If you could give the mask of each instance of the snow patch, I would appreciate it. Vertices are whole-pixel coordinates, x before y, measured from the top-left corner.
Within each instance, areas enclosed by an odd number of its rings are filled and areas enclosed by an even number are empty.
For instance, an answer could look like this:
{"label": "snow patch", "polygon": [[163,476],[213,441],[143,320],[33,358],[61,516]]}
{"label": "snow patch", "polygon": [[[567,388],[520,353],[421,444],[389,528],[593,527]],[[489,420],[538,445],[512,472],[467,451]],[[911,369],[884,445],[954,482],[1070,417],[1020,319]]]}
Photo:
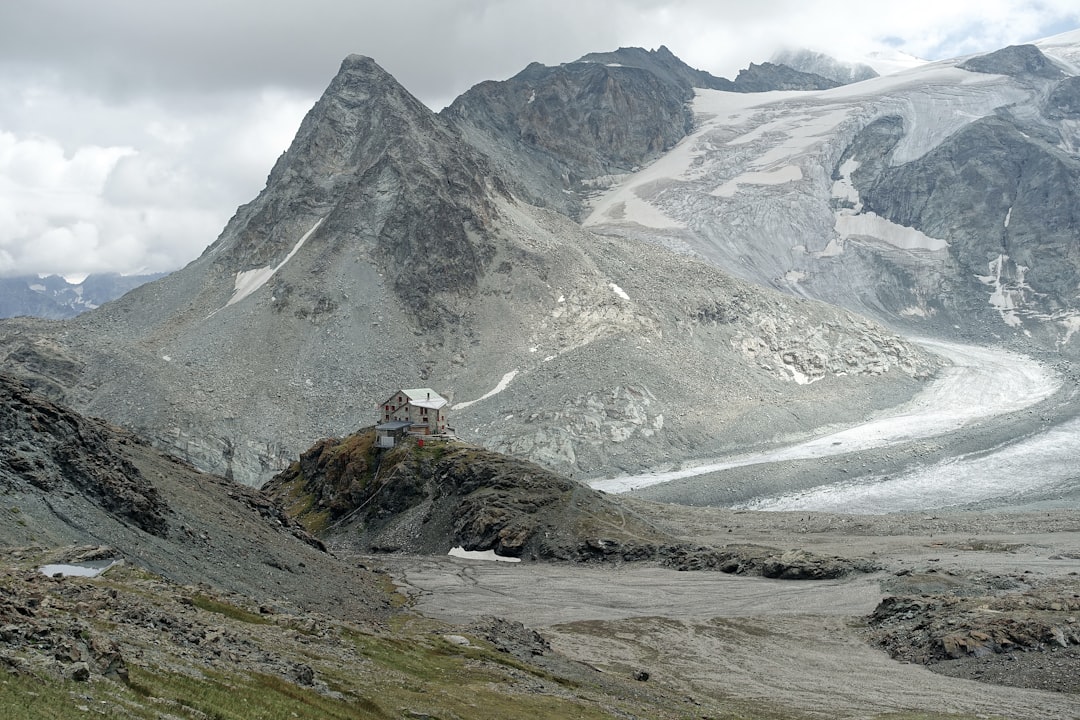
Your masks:
{"label": "snow patch", "polygon": [[275,267],[267,267],[238,272],[234,282],[234,291],[233,295],[226,304],[226,308],[241,301],[259,289],[298,252],[303,245],[321,224],[323,219],[319,219],[310,230],[303,235],[284,259]]}
{"label": "snow patch", "polygon": [[1011,327],[1021,327],[1022,323],[1017,310],[1023,303],[1023,292],[1030,289],[1025,280],[1025,275],[1028,268],[1024,266],[1016,265],[1017,279],[1013,282],[1003,281],[1003,275],[1009,256],[1004,254],[999,254],[997,258],[988,263],[990,274],[985,276],[976,276],[982,283],[993,288],[988,303],[997,310],[1004,323]]}
{"label": "snow patch", "polygon": [[494,550],[482,551],[469,551],[460,546],[456,546],[446,553],[450,556],[464,559],[490,561],[506,562],[517,563],[521,561],[520,558],[497,555]]}
{"label": "snow patch", "polygon": [[104,572],[120,561],[114,560],[101,560],[67,564],[49,564],[41,566],[39,570],[42,574],[51,577],[58,574],[67,577],[96,577]]}
{"label": "snow patch", "polygon": [[504,375],[495,388],[475,400],[467,401],[453,405],[451,410],[459,410],[470,406],[476,403],[487,399],[505,390],[517,375],[519,371],[517,368]]}
{"label": "snow patch", "polygon": [[1073,335],[1079,331],[1080,331],[1080,315],[1071,315],[1058,320],[1058,322],[1065,327],[1066,333],[1064,337],[1060,340],[1059,345],[1063,345],[1068,343]]}
{"label": "snow patch", "polygon": [[861,202],[861,198],[851,179],[852,175],[861,164],[853,158],[849,158],[838,169],[841,177],[833,183],[831,195],[833,199],[849,202],[853,207],[854,212],[858,213],[862,211],[863,206]]}
{"label": "snow patch", "polygon": [[712,192],[712,196],[725,197],[732,197],[738,190],[740,184],[751,185],[776,185],[799,181],[803,179],[802,169],[796,165],[785,165],[774,170],[768,171],[745,173],[728,181]]}
{"label": "snow patch", "polygon": [[915,250],[938,251],[945,250],[949,246],[947,241],[929,236],[916,229],[896,224],[871,212],[855,214],[848,210],[841,210],[836,213],[835,230],[844,240],[855,236],[865,236],[877,239],[904,250]]}

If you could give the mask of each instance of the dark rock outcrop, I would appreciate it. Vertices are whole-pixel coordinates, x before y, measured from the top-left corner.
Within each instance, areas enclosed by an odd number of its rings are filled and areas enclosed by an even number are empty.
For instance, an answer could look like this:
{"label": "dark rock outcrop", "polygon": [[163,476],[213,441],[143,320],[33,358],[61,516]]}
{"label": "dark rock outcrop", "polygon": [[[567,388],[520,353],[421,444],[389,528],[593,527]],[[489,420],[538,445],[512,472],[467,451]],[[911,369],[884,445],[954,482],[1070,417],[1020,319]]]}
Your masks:
{"label": "dark rock outcrop", "polygon": [[420,446],[408,441],[384,452],[373,446],[374,432],[364,431],[345,438],[321,440],[288,469],[271,480],[263,489],[286,506],[287,512],[332,543],[349,545],[367,551],[443,554],[455,547],[524,559],[592,563],[654,562],[682,571],[706,570],[783,579],[829,579],[878,569],[873,562],[817,555],[803,550],[781,551],[771,547],[738,545],[719,547],[694,546],[681,542],[653,526],[619,500],[524,461],[460,443],[437,441]]}
{"label": "dark rock outcrop", "polygon": [[823,90],[841,86],[839,82],[815,74],[798,71],[784,65],[767,62],[759,64],[751,63],[748,68],[740,71],[733,84],[736,92],[764,92],[778,90]]}
{"label": "dark rock outcrop", "polygon": [[[995,322],[997,313],[1009,312],[1014,323],[1023,322],[1026,316],[1051,317],[1073,303],[1080,266],[1080,246],[1077,242],[1080,219],[1080,161],[1051,144],[1032,140],[1033,130],[1004,115],[974,121],[916,160],[892,168],[872,161],[853,175],[867,209],[902,226],[917,228],[932,237],[948,239],[948,252],[957,265],[956,281],[950,300],[956,317],[981,318],[987,325]],[[1001,304],[992,307],[985,299],[996,287],[1002,296]],[[884,145],[887,154],[898,137],[894,131]],[[874,133],[884,127],[880,122],[863,133]],[[1033,322],[1029,330],[1039,332],[1039,322]]]}
{"label": "dark rock outcrop", "polygon": [[1072,76],[1062,80],[1053,87],[1046,100],[1046,112],[1048,116],[1057,119],[1075,119],[1080,118],[1080,76]]}
{"label": "dark rock outcrop", "polygon": [[4,446],[0,452],[0,481],[9,489],[21,489],[30,485],[48,494],[78,492],[119,519],[129,521],[148,533],[163,536],[167,534],[169,509],[152,483],[116,449],[116,443],[138,442],[132,438],[116,437],[102,421],[90,420],[35,395],[25,386],[8,375],[0,374],[0,434],[4,439]]}
{"label": "dark rock outcrop", "polygon": [[974,72],[1007,75],[1018,77],[1034,77],[1046,79],[1057,79],[1064,76],[1064,72],[1040,51],[1035,45],[1025,44],[1026,45],[1011,46],[983,55],[972,58],[959,65],[960,68]]}
{"label": "dark rock outcrop", "polygon": [[657,75],[648,68],[592,62],[575,62],[550,68],[535,62],[507,81],[480,83],[456,99],[442,114],[474,145],[485,151],[518,194],[534,204],[550,207],[574,218],[581,214],[581,194],[595,178],[628,173],[670,148],[692,129],[692,116],[686,104],[693,96],[691,86],[672,71]]}

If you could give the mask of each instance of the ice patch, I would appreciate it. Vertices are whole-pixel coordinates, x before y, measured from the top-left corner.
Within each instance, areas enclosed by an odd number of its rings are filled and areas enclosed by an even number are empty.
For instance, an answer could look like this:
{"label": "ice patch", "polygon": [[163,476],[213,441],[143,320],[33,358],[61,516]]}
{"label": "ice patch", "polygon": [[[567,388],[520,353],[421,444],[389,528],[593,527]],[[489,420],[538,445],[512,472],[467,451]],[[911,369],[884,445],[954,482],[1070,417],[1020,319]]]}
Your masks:
{"label": "ice patch", "polygon": [[1002,276],[1009,256],[1004,254],[999,254],[997,258],[988,263],[990,274],[985,276],[976,276],[981,282],[993,288],[988,303],[997,310],[1003,322],[1010,327],[1022,327],[1022,322],[1017,311],[1023,300],[1023,292],[1030,289],[1025,280],[1025,275],[1028,268],[1024,266],[1016,265],[1017,278],[1014,283],[1003,282]]}
{"label": "ice patch", "polygon": [[853,206],[853,210],[857,213],[861,212],[863,207],[860,196],[852,181],[851,176],[861,164],[853,158],[849,158],[839,167],[840,179],[833,183],[831,194],[834,199],[849,202]]}
{"label": "ice patch", "polygon": [[476,403],[487,399],[505,390],[520,371],[516,369],[505,374],[495,388],[475,400],[467,401],[453,405],[451,409],[456,410],[463,409]]}
{"label": "ice patch", "polygon": [[942,251],[948,248],[948,242],[942,239],[933,238],[916,229],[896,224],[871,212],[855,214],[848,210],[841,210],[836,213],[835,229],[842,239],[846,239],[857,236],[865,236],[877,239],[904,250]]}
{"label": "ice patch", "polygon": [[233,295],[226,304],[226,308],[241,301],[259,289],[296,254],[308,239],[316,230],[321,225],[322,219],[319,219],[310,230],[303,235],[284,259],[275,267],[267,267],[238,272],[235,279]]}
{"label": "ice patch", "polygon": [[733,197],[738,190],[740,184],[751,185],[776,185],[799,181],[803,178],[802,169],[796,165],[786,165],[775,170],[745,173],[725,183],[710,193],[714,196],[723,197]]}
{"label": "ice patch", "polygon": [[460,546],[451,549],[447,554],[451,556],[464,559],[490,561],[517,563],[521,561],[520,558],[497,555],[493,550],[483,551],[469,551]]}

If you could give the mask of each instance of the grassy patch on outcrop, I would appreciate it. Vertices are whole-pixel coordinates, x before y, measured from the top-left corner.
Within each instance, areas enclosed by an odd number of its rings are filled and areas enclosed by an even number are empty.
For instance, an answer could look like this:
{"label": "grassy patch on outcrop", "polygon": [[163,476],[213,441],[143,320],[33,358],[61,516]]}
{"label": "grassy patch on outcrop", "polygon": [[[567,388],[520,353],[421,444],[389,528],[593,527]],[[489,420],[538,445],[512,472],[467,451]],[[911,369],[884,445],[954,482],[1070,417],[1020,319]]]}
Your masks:
{"label": "grassy patch on outcrop", "polygon": [[199,594],[191,596],[191,603],[196,607],[209,612],[220,614],[238,621],[255,624],[268,624],[269,622],[265,617],[248,611],[229,603]]}

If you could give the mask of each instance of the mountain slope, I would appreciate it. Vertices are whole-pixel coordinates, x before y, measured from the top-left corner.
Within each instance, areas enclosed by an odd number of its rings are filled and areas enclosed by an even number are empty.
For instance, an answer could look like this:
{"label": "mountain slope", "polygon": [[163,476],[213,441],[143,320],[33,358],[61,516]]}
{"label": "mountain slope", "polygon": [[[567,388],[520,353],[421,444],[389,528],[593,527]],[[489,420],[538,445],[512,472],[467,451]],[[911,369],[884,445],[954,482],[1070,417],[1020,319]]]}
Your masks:
{"label": "mountain slope", "polygon": [[[0,427],[6,442],[0,457],[0,481],[5,493],[4,521],[0,525],[0,546],[50,548],[74,545],[95,547],[100,557],[120,558],[181,584],[209,583],[218,589],[261,599],[266,603],[312,611],[334,610],[352,618],[375,616],[389,608],[377,579],[344,565],[318,547],[319,543],[256,491],[201,472],[154,449],[138,437],[102,421],[86,418],[66,407],[45,400],[8,375],[0,373]],[[327,591],[323,578],[335,577],[334,587],[349,587],[341,596]]]}
{"label": "mountain slope", "polygon": [[1074,45],[1061,41],[1046,49],[1062,59],[1045,55],[1035,46],[1009,48],[984,56],[936,63],[846,87],[814,93],[777,93],[748,99],[703,89],[693,103],[700,122],[692,135],[662,162],[639,172],[596,201],[585,225],[598,231],[675,243],[748,280],[847,307],[914,332],[993,342],[1002,338],[1075,353],[1077,345],[1070,341],[1080,322],[1075,288],[1080,284],[1080,225],[1072,210],[1078,185],[1075,86]]}
{"label": "mountain slope", "polygon": [[[427,384],[451,398],[451,423],[464,438],[575,474],[605,474],[710,454],[860,414],[907,396],[936,363],[883,329],[847,312],[762,291],[666,247],[631,237],[619,240],[593,235],[564,216],[529,205],[508,191],[513,186],[448,120],[432,113],[368,58],[349,57],[270,174],[266,190],[236,213],[216,242],[186,268],[65,325],[15,322],[0,326],[5,358],[42,388],[92,413],[132,427],[199,466],[256,485],[283,467],[315,438],[346,434],[375,420],[374,406],[397,388]],[[579,63],[603,82],[596,101],[625,97],[636,111],[649,112],[663,84],[629,68],[614,85],[609,68]],[[617,132],[632,137],[643,121],[630,113],[607,115]],[[685,123],[685,110],[674,96],[659,111]],[[619,147],[597,141],[592,159]],[[561,99],[550,110],[569,113]]]}
{"label": "mountain slope", "polygon": [[656,50],[633,48],[585,55],[577,61],[552,67],[534,63],[507,81],[480,83],[458,98],[441,113],[461,130],[470,143],[484,152],[521,197],[533,204],[554,209],[572,218],[580,219],[586,197],[665,153],[692,130],[693,119],[686,104],[698,88],[750,93],[778,90],[818,90],[837,86],[833,80],[772,63],[752,64],[732,81],[689,67],[663,46]]}

